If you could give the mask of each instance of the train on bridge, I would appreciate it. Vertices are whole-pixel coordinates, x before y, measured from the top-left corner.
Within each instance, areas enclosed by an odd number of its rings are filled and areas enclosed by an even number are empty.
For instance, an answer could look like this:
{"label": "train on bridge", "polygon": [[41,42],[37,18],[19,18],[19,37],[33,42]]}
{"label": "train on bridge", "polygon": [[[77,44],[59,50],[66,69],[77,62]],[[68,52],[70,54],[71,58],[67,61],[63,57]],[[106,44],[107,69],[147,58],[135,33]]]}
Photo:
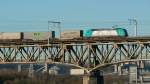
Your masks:
{"label": "train on bridge", "polygon": [[[113,29],[94,29],[82,30],[78,30],[72,31],[74,30],[68,31],[62,31],[60,34],[60,38],[63,39],[70,39],[81,38],[86,37],[84,38],[95,37],[127,37],[128,35],[127,30],[122,28],[117,28]],[[42,40],[55,39],[56,37],[55,38],[56,34],[55,31],[52,31],[48,32],[0,32],[0,40],[35,40],[33,41],[38,40]],[[57,39],[59,39],[58,37]]]}

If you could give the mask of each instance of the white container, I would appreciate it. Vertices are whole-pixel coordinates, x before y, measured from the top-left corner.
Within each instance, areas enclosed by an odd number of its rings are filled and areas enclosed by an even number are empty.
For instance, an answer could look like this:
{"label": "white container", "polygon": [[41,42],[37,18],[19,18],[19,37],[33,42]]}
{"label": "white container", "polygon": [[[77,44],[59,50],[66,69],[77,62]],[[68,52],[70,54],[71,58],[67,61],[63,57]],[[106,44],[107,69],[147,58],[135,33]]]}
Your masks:
{"label": "white container", "polygon": [[85,73],[84,69],[71,69],[70,71],[70,75],[84,75]]}
{"label": "white container", "polygon": [[74,31],[65,31],[61,32],[61,39],[69,39],[78,38],[83,36],[83,32],[80,30],[76,30]]}
{"label": "white container", "polygon": [[24,40],[25,39],[38,40],[47,40],[49,38],[53,38],[53,33],[51,32],[24,32],[23,35]]}
{"label": "white container", "polygon": [[21,33],[19,32],[6,32],[8,33],[4,32],[0,32],[0,40],[8,40],[21,39]]}

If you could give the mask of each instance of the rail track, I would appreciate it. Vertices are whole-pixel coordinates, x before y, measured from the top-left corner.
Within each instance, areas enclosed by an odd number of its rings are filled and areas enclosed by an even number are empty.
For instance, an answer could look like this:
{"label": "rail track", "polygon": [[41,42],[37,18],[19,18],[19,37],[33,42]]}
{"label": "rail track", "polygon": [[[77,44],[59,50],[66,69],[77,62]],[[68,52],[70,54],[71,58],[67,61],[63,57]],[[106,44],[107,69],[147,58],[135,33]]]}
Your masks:
{"label": "rail track", "polygon": [[[50,44],[58,44],[62,43],[66,44],[77,43],[95,43],[99,42],[104,43],[115,42],[113,43],[128,42],[149,42],[150,40],[150,36],[146,36],[148,37],[98,37],[86,38],[82,38],[66,39],[50,39],[49,45]],[[24,40],[15,40],[11,39],[13,40],[0,40],[0,45],[25,45],[23,44],[28,45],[32,45],[39,44],[41,45],[48,44],[48,41],[46,40],[32,40],[28,39]]]}

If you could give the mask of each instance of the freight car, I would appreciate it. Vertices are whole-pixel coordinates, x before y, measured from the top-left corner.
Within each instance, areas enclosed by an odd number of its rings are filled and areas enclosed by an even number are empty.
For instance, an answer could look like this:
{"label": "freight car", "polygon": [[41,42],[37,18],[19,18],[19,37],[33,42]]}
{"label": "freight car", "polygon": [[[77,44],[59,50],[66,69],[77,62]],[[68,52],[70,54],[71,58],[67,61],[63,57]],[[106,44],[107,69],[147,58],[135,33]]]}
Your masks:
{"label": "freight car", "polygon": [[22,33],[20,32],[0,32],[0,40],[15,40],[22,39]]}
{"label": "freight car", "polygon": [[23,32],[23,39],[36,40],[46,40],[50,38],[55,38],[55,32],[53,31],[49,32]]}
{"label": "freight car", "polygon": [[6,32],[8,33],[4,32],[0,32],[0,40],[46,40],[50,38],[55,38],[55,32],[53,31],[49,32]]}
{"label": "freight car", "polygon": [[71,30],[73,31],[65,31],[61,32],[61,39],[71,39],[83,37],[83,30],[73,30],[75,31]]}
{"label": "freight car", "polygon": [[113,29],[94,29],[82,30],[76,31],[78,30],[72,31],[65,31],[61,32],[61,39],[69,39],[79,38],[83,37],[81,38],[85,37],[83,38],[92,37],[127,37],[128,35],[127,30],[122,28],[117,28]]}

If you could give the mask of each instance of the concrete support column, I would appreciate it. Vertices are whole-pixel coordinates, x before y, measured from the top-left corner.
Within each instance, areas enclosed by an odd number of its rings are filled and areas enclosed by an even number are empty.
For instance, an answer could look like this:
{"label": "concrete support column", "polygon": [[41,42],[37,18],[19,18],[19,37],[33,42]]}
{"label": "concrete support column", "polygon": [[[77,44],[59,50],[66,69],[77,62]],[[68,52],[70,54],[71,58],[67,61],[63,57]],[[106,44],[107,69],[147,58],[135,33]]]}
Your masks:
{"label": "concrete support column", "polygon": [[84,75],[83,78],[83,84],[89,84],[90,78],[90,76],[88,75]]}
{"label": "concrete support column", "polygon": [[143,84],[143,78],[144,77],[140,76],[140,83]]}
{"label": "concrete support column", "polygon": [[144,62],[142,60],[140,63],[140,68],[144,68]]}
{"label": "concrete support column", "polygon": [[28,77],[29,75],[29,77],[33,77],[34,75],[34,71],[33,64],[30,64],[29,69]]}
{"label": "concrete support column", "polygon": [[118,67],[118,74],[121,75],[122,75],[122,69],[120,64]]}
{"label": "concrete support column", "polygon": [[22,68],[21,70],[21,64],[18,64],[18,72],[21,72]]}
{"label": "concrete support column", "polygon": [[129,70],[130,68],[129,72],[130,70],[129,75],[129,80],[130,84],[132,84],[134,80],[136,83],[137,84],[137,65],[134,66],[130,66]]}
{"label": "concrete support column", "polygon": [[114,66],[114,72],[118,72],[118,65],[116,63]]}
{"label": "concrete support column", "polygon": [[45,63],[44,68],[44,72],[48,72],[48,65],[49,64]]}

